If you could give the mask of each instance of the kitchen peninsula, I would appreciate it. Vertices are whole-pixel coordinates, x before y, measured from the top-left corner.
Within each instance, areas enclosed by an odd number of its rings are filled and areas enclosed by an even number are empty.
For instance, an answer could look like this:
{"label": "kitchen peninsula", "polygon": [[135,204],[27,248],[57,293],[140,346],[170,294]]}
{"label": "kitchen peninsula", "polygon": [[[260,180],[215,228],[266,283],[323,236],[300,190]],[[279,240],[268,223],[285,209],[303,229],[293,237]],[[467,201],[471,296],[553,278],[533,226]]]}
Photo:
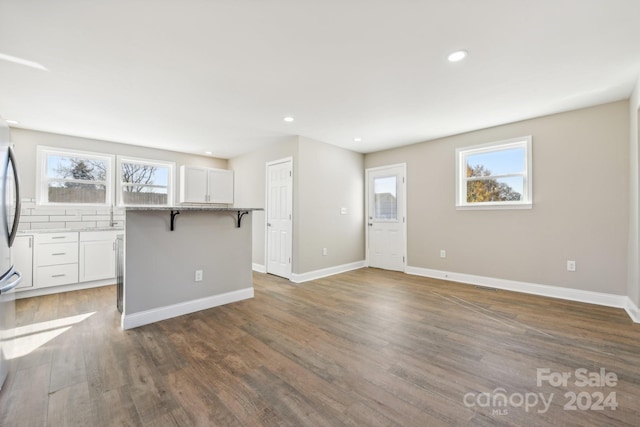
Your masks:
{"label": "kitchen peninsula", "polygon": [[233,208],[209,206],[176,206],[172,207],[126,207],[126,237],[124,245],[124,265],[122,270],[124,278],[122,328],[128,329],[197,311],[253,297],[252,262],[251,212],[257,208]]}

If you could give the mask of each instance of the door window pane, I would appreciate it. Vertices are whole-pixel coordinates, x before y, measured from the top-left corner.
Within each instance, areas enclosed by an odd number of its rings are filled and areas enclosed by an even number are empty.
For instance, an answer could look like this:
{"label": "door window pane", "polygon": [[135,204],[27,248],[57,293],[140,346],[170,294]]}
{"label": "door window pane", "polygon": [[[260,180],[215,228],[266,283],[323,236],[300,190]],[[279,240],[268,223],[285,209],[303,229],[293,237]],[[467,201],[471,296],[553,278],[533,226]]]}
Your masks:
{"label": "door window pane", "polygon": [[394,176],[374,178],[374,220],[397,220],[397,178],[394,174]]}

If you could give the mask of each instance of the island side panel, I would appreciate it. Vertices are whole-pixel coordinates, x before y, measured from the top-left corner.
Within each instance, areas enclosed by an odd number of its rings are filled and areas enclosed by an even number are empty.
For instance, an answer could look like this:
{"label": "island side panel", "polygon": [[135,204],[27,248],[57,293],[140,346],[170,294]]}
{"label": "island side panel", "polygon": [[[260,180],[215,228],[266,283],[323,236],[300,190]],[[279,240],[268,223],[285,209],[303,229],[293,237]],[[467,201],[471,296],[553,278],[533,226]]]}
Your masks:
{"label": "island side panel", "polygon": [[[129,316],[152,310],[161,310],[167,307],[190,302],[242,290],[253,289],[251,251],[251,225],[250,214],[243,219],[241,228],[236,228],[236,212],[184,211],[175,217],[175,230],[170,232],[170,211],[127,211],[126,216],[125,280],[124,291],[124,315]],[[203,270],[203,281],[195,282],[195,270]]]}

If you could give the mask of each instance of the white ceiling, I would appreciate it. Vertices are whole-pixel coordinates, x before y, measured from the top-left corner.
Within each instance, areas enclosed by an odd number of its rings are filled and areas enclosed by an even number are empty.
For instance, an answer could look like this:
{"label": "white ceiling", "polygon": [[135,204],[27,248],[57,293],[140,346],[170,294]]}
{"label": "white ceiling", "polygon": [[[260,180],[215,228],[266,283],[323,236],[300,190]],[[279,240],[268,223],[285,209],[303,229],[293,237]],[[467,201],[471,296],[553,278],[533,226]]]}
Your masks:
{"label": "white ceiling", "polygon": [[[290,136],[300,135],[361,152],[370,152],[529,118],[628,98],[640,71],[640,0],[134,0],[0,0],[0,53],[42,64],[47,71],[0,59],[0,116],[19,121],[19,127],[201,154],[208,150],[218,157],[229,158]],[[449,63],[445,57],[457,48],[469,50],[469,57],[461,63]],[[296,118],[293,123],[282,122],[287,114]]]}

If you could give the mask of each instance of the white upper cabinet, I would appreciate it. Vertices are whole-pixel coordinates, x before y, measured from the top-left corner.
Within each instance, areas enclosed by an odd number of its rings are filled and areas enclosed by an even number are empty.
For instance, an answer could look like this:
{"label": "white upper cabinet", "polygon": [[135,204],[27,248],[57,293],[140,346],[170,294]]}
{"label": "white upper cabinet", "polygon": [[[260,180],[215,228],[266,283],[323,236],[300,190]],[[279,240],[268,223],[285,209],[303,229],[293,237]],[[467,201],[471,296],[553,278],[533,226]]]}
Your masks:
{"label": "white upper cabinet", "polygon": [[234,182],[234,176],[233,171],[228,170],[189,166],[181,166],[180,171],[180,203],[208,203],[233,204]]}

